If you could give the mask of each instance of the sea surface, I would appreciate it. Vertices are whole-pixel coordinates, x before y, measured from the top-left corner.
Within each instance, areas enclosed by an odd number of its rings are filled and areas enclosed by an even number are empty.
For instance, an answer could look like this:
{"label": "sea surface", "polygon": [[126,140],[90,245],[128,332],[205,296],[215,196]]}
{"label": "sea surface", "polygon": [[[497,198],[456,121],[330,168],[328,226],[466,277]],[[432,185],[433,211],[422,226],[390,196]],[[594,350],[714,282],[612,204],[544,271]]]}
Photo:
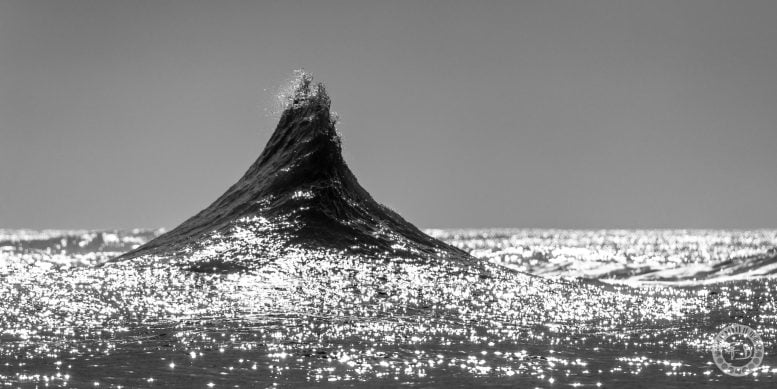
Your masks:
{"label": "sea surface", "polygon": [[[581,387],[777,387],[777,278],[777,231],[635,230],[576,231],[572,230],[485,229],[481,230],[426,230],[430,235],[473,254],[479,266],[446,261],[419,262],[388,254],[364,255],[301,249],[248,270],[211,272],[147,258],[105,263],[161,234],[161,230],[104,231],[0,230],[0,387],[145,388],[235,388],[307,386],[344,387],[444,387],[489,386],[558,388]],[[733,323],[747,324],[761,335],[765,352],[762,365],[745,377],[726,376],[712,361],[712,339],[723,327]]]}

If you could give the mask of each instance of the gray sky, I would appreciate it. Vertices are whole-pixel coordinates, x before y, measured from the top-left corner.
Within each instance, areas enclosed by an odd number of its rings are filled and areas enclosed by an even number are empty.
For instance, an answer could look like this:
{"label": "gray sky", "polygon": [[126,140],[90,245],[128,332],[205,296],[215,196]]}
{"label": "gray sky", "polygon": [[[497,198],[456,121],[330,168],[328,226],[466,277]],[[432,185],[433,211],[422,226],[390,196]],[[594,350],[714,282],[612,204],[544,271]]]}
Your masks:
{"label": "gray sky", "polygon": [[373,196],[421,227],[560,227],[564,228],[777,227],[777,1],[444,1],[372,2],[88,1],[1,1],[0,6],[0,227],[83,228],[173,227],[209,204],[237,180],[258,155],[277,123],[266,112],[276,88],[301,66],[327,84],[335,110],[340,113],[346,160],[360,181]]}

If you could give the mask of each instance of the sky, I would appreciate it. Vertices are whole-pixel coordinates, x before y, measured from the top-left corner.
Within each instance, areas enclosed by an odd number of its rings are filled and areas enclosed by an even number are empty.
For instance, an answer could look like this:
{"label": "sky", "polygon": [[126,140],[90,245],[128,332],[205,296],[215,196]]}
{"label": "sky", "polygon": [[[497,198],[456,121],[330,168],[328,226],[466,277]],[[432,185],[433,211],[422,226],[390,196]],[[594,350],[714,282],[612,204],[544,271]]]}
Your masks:
{"label": "sky", "polygon": [[327,85],[334,111],[339,112],[345,159],[363,186],[377,199],[420,227],[623,228],[777,228],[777,1],[760,1],[420,1],[69,1],[1,0],[0,5],[0,228],[171,228],[207,206],[239,178],[260,153],[277,123],[272,111],[275,91],[300,67]]}

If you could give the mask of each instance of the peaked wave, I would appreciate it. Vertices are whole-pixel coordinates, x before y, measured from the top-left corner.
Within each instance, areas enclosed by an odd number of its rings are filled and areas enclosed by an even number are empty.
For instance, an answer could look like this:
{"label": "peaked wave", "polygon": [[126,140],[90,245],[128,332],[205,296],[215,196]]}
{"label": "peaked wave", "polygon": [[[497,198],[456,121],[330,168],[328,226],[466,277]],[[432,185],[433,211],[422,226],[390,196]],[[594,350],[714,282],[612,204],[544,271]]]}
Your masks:
{"label": "peaked wave", "polygon": [[242,178],[209,206],[177,227],[136,249],[115,259],[119,260],[145,256],[173,258],[186,257],[193,270],[230,270],[233,266],[247,267],[299,250],[315,250],[345,254],[372,255],[418,259],[442,258],[463,260],[472,259],[466,252],[426,235],[393,211],[375,201],[359,183],[342,158],[340,138],[335,129],[336,118],[330,110],[331,101],[322,83],[314,83],[311,74],[299,71],[286,93],[282,95],[283,110],[278,125],[261,154],[249,168]]}

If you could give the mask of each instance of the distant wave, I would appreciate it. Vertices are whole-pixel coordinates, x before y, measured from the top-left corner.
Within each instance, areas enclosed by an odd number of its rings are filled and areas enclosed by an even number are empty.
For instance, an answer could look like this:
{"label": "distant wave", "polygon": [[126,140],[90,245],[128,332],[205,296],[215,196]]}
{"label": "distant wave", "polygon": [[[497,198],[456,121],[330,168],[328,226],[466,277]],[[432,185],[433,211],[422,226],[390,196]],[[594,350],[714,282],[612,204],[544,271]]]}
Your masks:
{"label": "distant wave", "polygon": [[753,256],[733,258],[710,264],[690,264],[668,269],[649,269],[645,273],[626,277],[632,281],[651,281],[672,282],[685,284],[718,282],[757,278],[777,275],[777,249],[773,248],[765,252]]}
{"label": "distant wave", "polygon": [[602,230],[596,231],[568,230],[493,229],[489,230],[430,230],[430,234],[466,250],[473,255],[516,270],[548,277],[596,279],[611,282],[654,282],[686,284],[718,282],[773,276],[777,274],[777,231],[764,230],[744,231],[686,230]]}

